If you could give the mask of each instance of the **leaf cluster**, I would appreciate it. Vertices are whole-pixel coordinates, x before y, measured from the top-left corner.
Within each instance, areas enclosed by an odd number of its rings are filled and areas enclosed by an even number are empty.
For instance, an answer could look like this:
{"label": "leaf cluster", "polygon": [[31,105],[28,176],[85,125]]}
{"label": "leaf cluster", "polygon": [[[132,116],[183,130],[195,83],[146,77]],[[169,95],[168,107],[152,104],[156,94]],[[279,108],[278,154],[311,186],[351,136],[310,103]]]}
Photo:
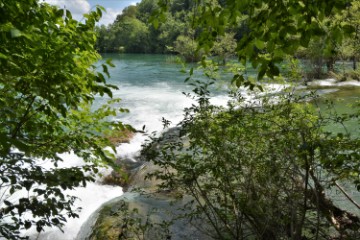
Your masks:
{"label": "leaf cluster", "polygon": [[[125,109],[114,109],[110,104],[95,109],[91,106],[97,96],[112,98],[112,90],[115,86],[107,84],[106,79],[109,75],[108,67],[114,66],[110,60],[99,66],[94,65],[100,58],[94,47],[96,41],[95,24],[101,17],[103,8],[99,7],[84,16],[84,22],[79,22],[73,19],[70,12],[36,0],[24,1],[1,1],[0,2],[0,171],[0,237],[15,239],[20,238],[19,231],[34,226],[40,232],[47,226],[61,226],[67,219],[63,216],[78,217],[72,206],[76,198],[62,194],[64,189],[72,189],[77,186],[85,186],[87,181],[91,181],[98,165],[113,163],[113,155],[103,148],[112,144],[102,136],[105,129],[115,129],[120,130],[126,128],[122,123],[113,121],[111,117],[121,112],[126,112]],[[59,162],[63,161],[60,154],[70,152],[91,163],[82,167],[57,168]],[[53,168],[40,166],[47,161]]]}
{"label": "leaf cluster", "polygon": [[[161,188],[172,191],[181,191],[186,195],[193,197],[190,219],[202,222],[200,227],[214,239],[292,239],[309,238],[326,239],[336,232],[345,239],[351,239],[359,233],[359,217],[335,206],[330,196],[325,194],[325,189],[331,188],[339,182],[351,182],[355,188],[359,185],[359,141],[357,137],[353,138],[345,134],[334,134],[326,131],[325,127],[330,123],[336,121],[343,123],[352,119],[358,119],[358,114],[345,115],[340,118],[325,116],[314,108],[313,103],[304,101],[315,100],[316,96],[297,97],[291,94],[284,96],[278,96],[275,103],[264,97],[252,102],[241,101],[240,105],[230,105],[229,110],[209,105],[204,97],[199,98],[200,105],[187,110],[183,121],[181,134],[172,139],[158,143],[148,146],[149,158],[162,169],[151,175],[162,180]],[[341,222],[347,218],[351,219],[349,226]],[[335,215],[337,220],[333,221]]]}
{"label": "leaf cluster", "polygon": [[[235,52],[240,62],[245,66],[249,63],[258,71],[257,78],[260,80],[266,76],[272,78],[280,74],[279,64],[289,56],[297,55],[299,49],[314,50],[323,60],[322,65],[326,62],[329,71],[334,71],[334,62],[341,52],[343,47],[351,46],[358,37],[358,29],[356,21],[356,10],[359,3],[357,0],[349,1],[336,0],[332,1],[255,1],[240,1],[231,0],[225,1],[197,0],[192,3],[189,25],[197,32],[193,36],[197,43],[197,51],[209,54],[213,51],[218,51],[219,39],[224,38],[230,33],[234,32],[237,43],[235,51],[231,49],[229,53]],[[160,19],[163,14],[171,8],[175,1],[160,1],[158,10],[154,12],[154,19]],[[311,43],[316,43],[321,47],[311,48]],[[351,55],[357,55],[356,51],[351,50]],[[312,59],[309,55],[305,54],[306,59]],[[223,42],[227,46],[231,46],[231,44]]]}

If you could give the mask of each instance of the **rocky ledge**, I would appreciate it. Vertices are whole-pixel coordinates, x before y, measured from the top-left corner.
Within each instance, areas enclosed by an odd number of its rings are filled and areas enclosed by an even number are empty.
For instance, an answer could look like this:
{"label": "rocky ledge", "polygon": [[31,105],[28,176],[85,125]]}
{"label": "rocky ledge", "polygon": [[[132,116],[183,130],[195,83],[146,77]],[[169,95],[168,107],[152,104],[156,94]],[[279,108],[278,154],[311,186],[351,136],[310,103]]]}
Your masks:
{"label": "rocky ledge", "polygon": [[[174,240],[189,239],[189,235],[193,239],[207,239],[203,230],[199,230],[196,223],[191,223],[188,219],[175,217],[186,213],[184,207],[191,199],[174,191],[159,191],[157,186],[162,181],[152,178],[146,178],[147,175],[159,170],[160,169],[151,162],[145,162],[140,160],[136,163],[131,160],[121,160],[121,167],[127,171],[128,178],[124,194],[106,203],[92,215],[82,227],[76,239],[104,240],[121,239],[169,239]],[[175,128],[166,133],[164,137],[165,141],[172,135],[177,134],[179,129]]]}

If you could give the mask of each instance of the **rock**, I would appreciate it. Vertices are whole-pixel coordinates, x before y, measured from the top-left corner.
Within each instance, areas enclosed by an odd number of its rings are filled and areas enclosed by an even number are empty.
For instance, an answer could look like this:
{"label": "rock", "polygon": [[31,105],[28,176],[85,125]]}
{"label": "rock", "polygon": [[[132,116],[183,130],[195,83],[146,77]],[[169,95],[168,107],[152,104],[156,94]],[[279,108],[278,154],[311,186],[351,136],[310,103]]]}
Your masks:
{"label": "rock", "polygon": [[151,195],[129,192],[122,196],[104,205],[101,209],[98,214],[97,220],[90,235],[86,236],[78,236],[78,238],[94,240],[101,239],[160,239],[182,240],[183,239],[202,239],[206,238],[205,234],[200,231],[186,219],[178,219],[174,222],[172,217],[180,213],[184,213],[181,208],[189,201],[189,198],[171,199],[163,195]]}
{"label": "rock", "polygon": [[117,185],[126,188],[122,190],[126,190],[129,186],[130,182],[130,176],[132,176],[136,173],[138,168],[145,163],[138,161],[134,161],[131,159],[119,159],[114,163],[119,167],[115,170],[112,170],[110,174],[103,177],[101,183],[107,185]]}
{"label": "rock", "polygon": [[[189,196],[183,196],[177,191],[159,191],[157,186],[161,183],[161,180],[150,178],[146,178],[147,175],[162,169],[150,162],[127,160],[120,161],[121,165],[127,172],[129,176],[128,183],[127,192],[105,204],[92,215],[82,227],[77,238],[82,240],[85,239],[97,240],[110,239],[128,239],[133,237],[136,239],[202,239],[208,238],[206,234],[198,229],[195,225],[202,225],[204,228],[204,224],[198,224],[185,218],[181,218],[173,219],[175,215],[186,213],[184,206],[192,200]],[[178,140],[181,130],[180,128],[173,128],[163,135],[160,141],[153,147],[158,148],[163,144],[170,141]],[[187,138],[182,139],[186,145]]]}

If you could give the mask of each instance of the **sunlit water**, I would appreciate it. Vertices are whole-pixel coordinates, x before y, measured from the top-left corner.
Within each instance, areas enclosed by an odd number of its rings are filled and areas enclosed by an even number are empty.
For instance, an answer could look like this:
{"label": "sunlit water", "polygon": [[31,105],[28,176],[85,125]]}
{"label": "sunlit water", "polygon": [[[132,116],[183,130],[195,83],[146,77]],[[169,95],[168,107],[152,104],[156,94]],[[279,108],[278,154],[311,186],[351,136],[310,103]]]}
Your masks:
{"label": "sunlit water", "polygon": [[[171,126],[175,126],[183,117],[183,109],[190,106],[196,102],[186,96],[181,92],[191,92],[192,87],[184,83],[184,79],[189,75],[185,73],[180,72],[180,65],[173,63],[167,63],[166,56],[158,55],[112,55],[108,56],[104,56],[104,60],[111,57],[117,68],[109,68],[111,76],[109,83],[118,86],[119,90],[113,90],[113,97],[123,99],[117,107],[130,109],[130,113],[118,115],[116,120],[122,121],[123,123],[130,124],[137,129],[142,129],[145,125],[145,130],[150,133],[155,131],[159,133],[163,130],[162,117],[172,122]],[[101,178],[95,183],[89,183],[86,188],[78,188],[73,191],[66,191],[66,194],[74,195],[81,199],[77,202],[77,206],[82,208],[78,219],[69,219],[63,229],[64,233],[55,228],[49,229],[39,234],[34,230],[27,232],[34,239],[68,240],[75,239],[81,226],[93,212],[101,206],[101,204],[122,195],[122,189],[117,186],[101,185]],[[117,148],[117,153],[118,157],[126,158],[135,160],[146,137],[141,134],[136,134],[132,140],[128,143],[123,144]],[[84,161],[71,154],[64,156],[66,166],[81,165]],[[216,104],[225,104],[228,98],[225,92],[214,95],[212,102]],[[109,98],[97,96],[95,107],[106,102]],[[109,168],[102,171],[105,172],[110,172]]]}
{"label": "sunlit water", "polygon": [[[161,119],[164,118],[172,122],[171,126],[175,126],[183,117],[183,109],[190,106],[196,102],[186,96],[181,92],[190,93],[194,87],[183,83],[188,74],[180,72],[180,65],[167,61],[166,56],[158,55],[117,55],[105,55],[104,60],[111,56],[116,67],[110,69],[111,78],[108,82],[119,87],[118,90],[113,91],[113,97],[123,99],[118,107],[130,109],[130,113],[120,115],[115,118],[127,124],[131,124],[135,129],[142,129],[144,125],[147,132],[161,132],[163,128]],[[41,239],[62,240],[75,239],[80,228],[90,215],[104,203],[123,194],[121,187],[104,185],[100,184],[101,180],[100,177],[97,182],[88,184],[86,188],[80,188],[66,193],[75,195],[81,199],[76,205],[83,208],[78,219],[70,219],[63,229],[64,233],[55,228],[49,229],[39,235],[34,232],[30,232],[33,239]],[[146,137],[138,133],[129,143],[123,144],[117,148],[117,152],[118,157],[136,160],[136,158]],[[226,91],[215,89],[211,102],[218,105],[225,105],[229,99],[227,95]],[[83,164],[82,160],[71,154],[65,156],[67,166]],[[273,84],[268,86],[273,91],[279,91],[284,87],[281,85]],[[103,103],[108,99],[97,96],[96,105]],[[245,90],[241,92],[245,98],[252,98]],[[229,83],[231,79],[223,79]],[[103,172],[111,171],[108,169]]]}

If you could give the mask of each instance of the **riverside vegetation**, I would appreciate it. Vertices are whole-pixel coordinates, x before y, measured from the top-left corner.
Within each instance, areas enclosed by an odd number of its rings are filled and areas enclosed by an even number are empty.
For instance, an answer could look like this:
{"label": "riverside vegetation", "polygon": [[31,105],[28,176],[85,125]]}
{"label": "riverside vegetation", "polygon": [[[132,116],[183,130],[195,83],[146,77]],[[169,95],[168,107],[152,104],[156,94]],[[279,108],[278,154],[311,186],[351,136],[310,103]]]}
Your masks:
{"label": "riverside vegetation", "polygon": [[[95,239],[132,239],[165,239],[167,235],[174,239],[186,239],[196,236],[200,239],[298,239],[297,234],[303,239],[356,239],[359,235],[359,210],[355,200],[349,193],[356,191],[360,177],[355,173],[359,167],[358,156],[358,113],[349,115],[337,113],[330,103],[325,103],[314,94],[303,96],[288,93],[278,95],[277,105],[267,97],[249,102],[244,100],[235,100],[229,108],[212,106],[205,95],[198,98],[200,104],[186,111],[186,118],[180,123],[181,128],[171,130],[159,138],[155,138],[143,149],[142,160],[150,161],[140,167],[130,178],[130,192],[108,204],[101,211],[90,238]],[[345,195],[342,201],[348,202],[348,207],[344,209],[334,198],[335,189]],[[320,105],[328,106],[326,111],[318,109]],[[350,126],[354,128],[349,132],[345,126]],[[334,133],[335,125],[339,129]]]}
{"label": "riverside vegetation", "polygon": [[[194,98],[198,100],[198,105],[185,110],[185,118],[180,124],[181,130],[179,135],[164,142],[162,138],[156,138],[144,148],[144,157],[159,168],[155,171],[150,171],[148,177],[158,179],[160,193],[169,192],[177,196],[192,199],[180,208],[182,214],[177,214],[174,219],[183,218],[190,222],[209,239],[357,239],[360,235],[359,206],[341,185],[353,184],[348,190],[355,191],[359,188],[359,151],[358,128],[353,132],[346,130],[349,122],[359,124],[358,104],[354,105],[351,113],[337,114],[330,102],[326,111],[317,107],[319,97],[312,94],[303,96],[298,92],[287,92],[277,95],[259,95],[255,102],[247,102],[235,91],[227,109],[210,105],[210,86],[216,82],[218,71],[228,68],[234,75],[232,82],[238,86],[247,86],[252,90],[263,87],[256,81],[286,75],[286,81],[310,80],[328,75],[337,76],[343,74],[351,79],[358,79],[356,60],[359,50],[351,47],[358,39],[357,17],[359,1],[344,2],[334,1],[330,7],[329,2],[255,1],[197,1],[180,3],[176,1],[161,1],[155,12],[155,26],[161,18],[169,20],[158,28],[167,26],[174,15],[174,7],[188,7],[192,11],[182,11],[191,19],[183,24],[194,27],[187,38],[179,34],[169,49],[179,53],[186,60],[199,60],[203,54],[216,55],[214,49],[220,38],[228,36],[235,27],[243,26],[242,30],[232,36],[237,45],[231,51],[227,51],[228,56],[236,55],[242,64],[236,66],[228,65],[218,68],[216,56],[208,61],[203,57],[201,63],[208,81],[198,80],[193,67],[186,81],[194,86]],[[152,238],[150,232],[137,235],[139,229],[151,229],[151,224],[141,221],[120,234],[124,239],[134,237],[141,239]],[[338,189],[354,207],[349,210],[343,209],[334,201],[328,189]],[[353,60],[352,71],[336,72],[335,61],[340,58]],[[302,73],[293,56],[302,57],[311,68]],[[109,28],[115,28],[128,15],[126,10]],[[150,1],[144,1],[130,8],[137,19],[136,11]],[[173,230],[173,239],[182,239],[170,225],[158,234]],[[258,71],[257,78],[247,73],[248,63]],[[278,67],[286,58],[291,65],[285,72]],[[341,132],[335,132],[328,126],[344,126]],[[180,48],[180,42],[189,44],[188,49]],[[120,49],[127,51],[125,45]],[[151,196],[156,199],[157,193]]]}
{"label": "riverside vegetation", "polygon": [[[0,239],[23,239],[21,231],[32,228],[40,232],[46,227],[61,228],[67,217],[73,218],[78,217],[78,210],[73,207],[76,197],[64,195],[64,190],[86,185],[88,181],[93,181],[100,165],[113,165],[114,156],[104,147],[112,146],[109,140],[103,136],[104,129],[121,131],[127,127],[120,122],[109,120],[109,116],[119,115],[125,109],[115,109],[108,104],[95,109],[90,109],[96,95],[112,97],[111,90],[117,87],[106,83],[105,77],[108,73],[108,67],[113,66],[110,60],[99,66],[95,65],[100,57],[94,47],[96,39],[94,30],[96,22],[100,19],[103,9],[99,7],[85,16],[84,23],[74,20],[70,12],[36,0],[9,1],[0,0],[0,156]],[[61,153],[71,152],[87,161],[86,165],[66,168],[57,166],[63,161]]]}
{"label": "riverside vegetation", "polygon": [[[321,78],[337,71],[335,64],[336,60],[351,60],[353,70],[357,69],[356,63],[359,56],[359,1],[342,1],[310,3],[303,1],[297,3],[293,2],[276,1],[272,3],[266,2],[254,2],[246,1],[242,3],[224,0],[196,1],[181,0],[163,1],[158,5],[156,0],[142,0],[138,5],[126,7],[111,25],[97,27],[98,40],[96,46],[100,52],[151,53],[168,53],[177,54],[186,61],[196,62],[200,60],[204,51],[214,56],[217,62],[222,64],[241,53],[246,57],[256,56],[256,61],[251,61],[255,68],[261,65],[260,74],[264,74],[266,64],[272,59],[276,62],[280,62],[284,54],[303,59],[305,64],[304,77],[310,80],[314,78]],[[336,75],[339,79],[346,77],[359,79],[359,73],[355,71],[344,74]],[[344,37],[348,32],[352,37]],[[197,50],[201,48],[203,52]]]}
{"label": "riverside vegetation", "polygon": [[[145,148],[146,156],[159,168],[149,176],[160,179],[159,187],[164,191],[178,191],[178,196],[190,197],[179,216],[190,220],[212,239],[357,239],[360,235],[360,215],[337,206],[326,193],[326,189],[337,187],[358,209],[358,205],[346,192],[341,184],[351,184],[351,189],[360,189],[359,135],[355,132],[346,131],[335,133],[326,128],[332,123],[346,127],[348,121],[359,121],[358,103],[353,112],[341,115],[333,111],[321,112],[307,100],[317,101],[315,96],[298,96],[290,93],[269,97],[260,97],[256,105],[244,102],[237,91],[233,92],[234,100],[226,109],[212,106],[209,101],[209,88],[217,78],[218,62],[224,64],[229,56],[234,55],[239,61],[239,65],[232,65],[229,69],[233,74],[232,82],[236,87],[245,86],[251,90],[262,89],[260,82],[265,79],[274,79],[281,75],[280,65],[286,59],[293,63],[292,57],[305,53],[305,58],[316,69],[322,71],[324,61],[329,73],[336,71],[334,63],[337,58],[350,59],[353,64],[350,76],[358,76],[356,62],[359,55],[359,0],[279,1],[265,0],[239,1],[233,0],[159,1],[157,6],[149,0],[125,10],[111,26],[98,28],[98,49],[110,50],[100,45],[110,39],[121,42],[112,50],[137,52],[136,46],[147,47],[148,27],[155,33],[160,33],[149,43],[159,43],[160,48],[174,50],[188,60],[199,60],[208,80],[198,80],[194,74],[194,68],[189,69],[190,77],[185,80],[194,86],[194,97],[199,103],[186,110],[179,135],[188,137],[186,144],[176,138],[156,147],[152,143]],[[112,62],[101,65],[103,73],[97,72],[94,63],[100,58],[95,49],[95,23],[101,16],[101,7],[86,15],[85,23],[75,21],[70,14],[39,1],[0,1],[1,12],[0,27],[0,76],[1,106],[0,157],[1,185],[0,238],[21,239],[20,230],[36,227],[39,232],[46,226],[62,227],[65,215],[77,217],[72,205],[75,199],[63,195],[61,190],[85,184],[94,178],[86,172],[95,172],[99,163],[113,165],[113,156],[103,148],[111,144],[104,134],[105,129],[124,130],[128,127],[119,122],[109,121],[107,117],[119,114],[107,104],[92,112],[90,108],[96,94],[112,96],[111,89],[116,87],[106,83],[105,77]],[[61,159],[58,154],[70,151],[92,163],[83,167],[45,169],[38,165],[38,160],[51,159],[55,168]],[[124,240],[132,236],[147,237],[136,233],[149,225],[126,213],[127,209],[120,207],[127,215],[119,215],[119,222],[125,218],[141,227],[129,235],[122,231],[116,237]],[[287,80],[316,77],[316,71],[309,74],[298,74],[296,66],[287,72]],[[172,238],[165,223],[156,229],[163,238]],[[147,10],[138,16],[139,7],[151,7],[152,14]],[[256,78],[248,74],[249,63],[257,73]],[[109,37],[101,32],[112,32],[118,26],[117,35]],[[207,61],[205,56],[218,56],[221,61]],[[25,192],[24,197],[12,199],[21,189]],[[167,27],[182,33],[160,32]],[[172,36],[171,41],[159,42],[168,36]],[[129,29],[139,30],[139,35],[132,33]],[[130,49],[124,42],[136,44]],[[153,26],[145,23],[151,17]]]}

